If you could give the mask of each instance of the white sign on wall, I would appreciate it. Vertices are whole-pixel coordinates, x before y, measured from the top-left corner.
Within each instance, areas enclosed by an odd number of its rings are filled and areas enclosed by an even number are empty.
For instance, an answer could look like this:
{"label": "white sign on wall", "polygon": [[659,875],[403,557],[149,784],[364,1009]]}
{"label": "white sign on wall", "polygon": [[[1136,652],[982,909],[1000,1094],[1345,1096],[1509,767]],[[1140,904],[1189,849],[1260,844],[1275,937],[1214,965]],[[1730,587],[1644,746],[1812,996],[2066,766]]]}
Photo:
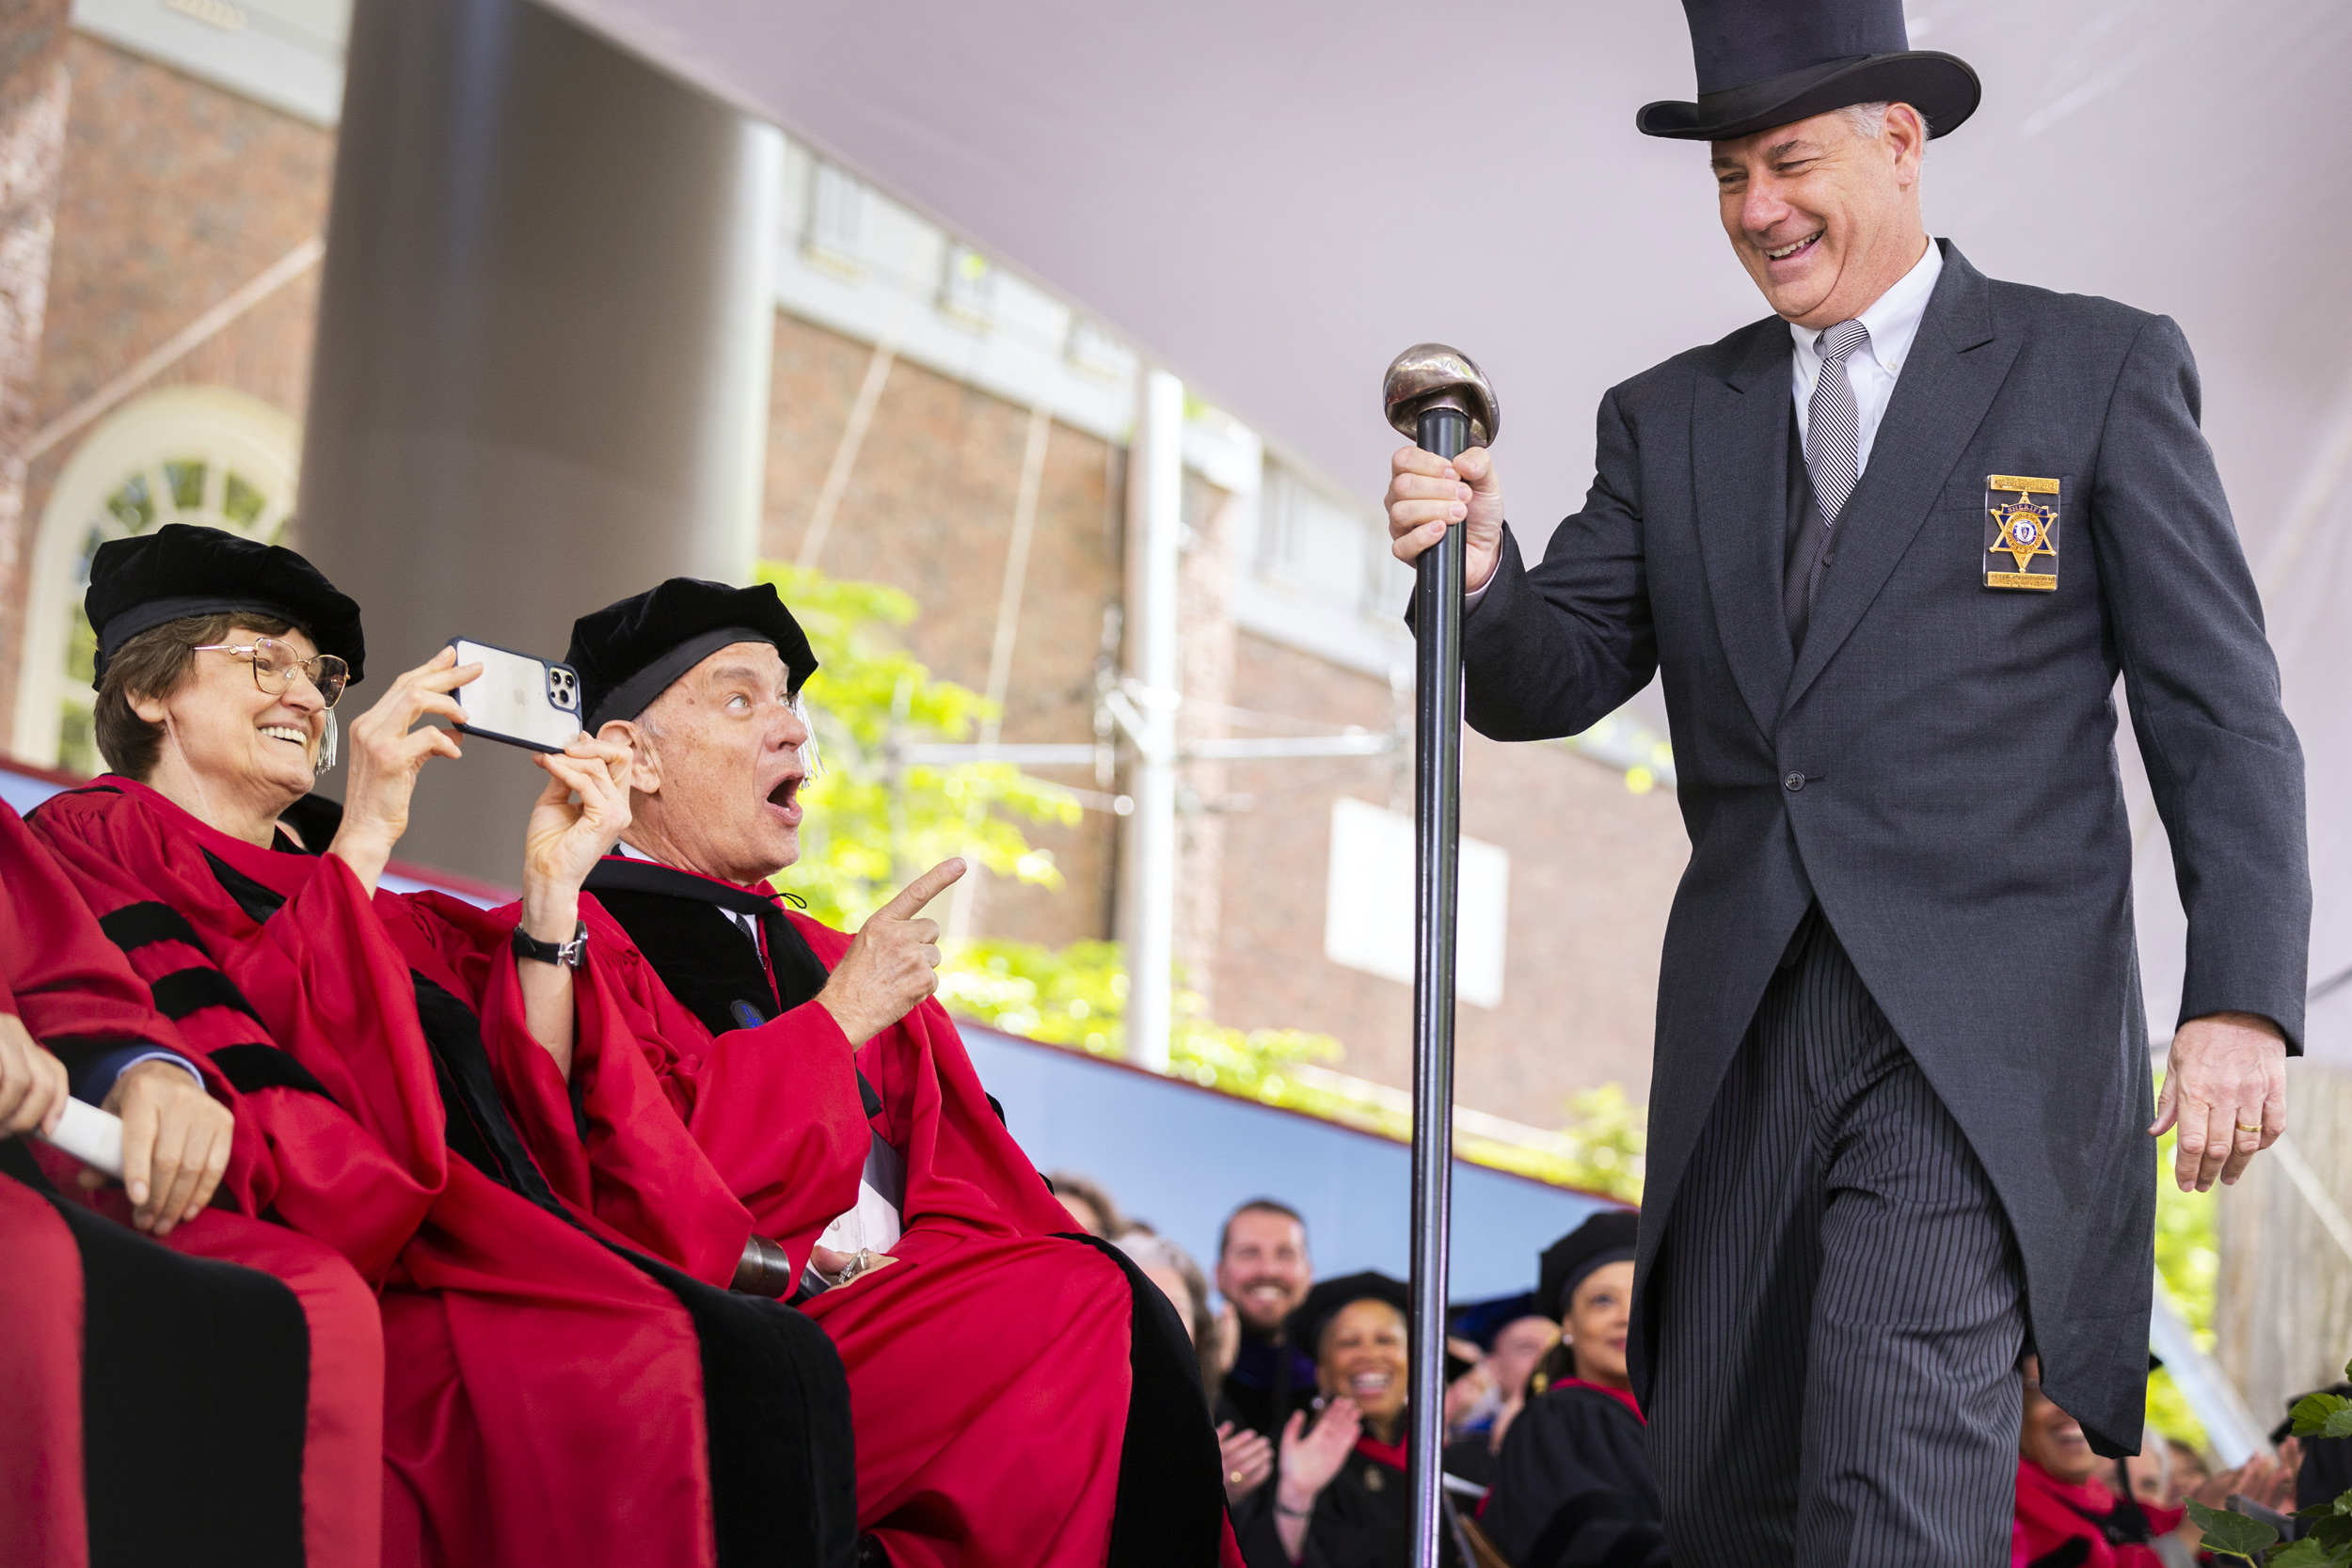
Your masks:
{"label": "white sign on wall", "polygon": [[[1327,958],[1350,968],[1410,985],[1413,978],[1415,915],[1415,837],[1413,818],[1348,798],[1340,798],[1332,808],[1325,945]],[[1460,843],[1455,990],[1459,1000],[1488,1009],[1502,1001],[1507,922],[1509,856],[1502,847],[1465,836]]]}

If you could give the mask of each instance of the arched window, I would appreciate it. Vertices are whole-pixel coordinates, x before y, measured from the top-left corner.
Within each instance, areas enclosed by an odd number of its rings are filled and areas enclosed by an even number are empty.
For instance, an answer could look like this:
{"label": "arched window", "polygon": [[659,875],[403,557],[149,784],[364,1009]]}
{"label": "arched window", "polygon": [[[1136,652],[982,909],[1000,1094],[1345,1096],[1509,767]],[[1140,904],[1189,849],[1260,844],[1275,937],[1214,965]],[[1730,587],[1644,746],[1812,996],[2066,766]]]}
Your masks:
{"label": "arched window", "polygon": [[291,416],[248,395],[221,387],[189,386],[151,391],[118,409],[92,431],[62,469],[41,519],[32,562],[12,749],[24,760],[92,774],[103,768],[91,734],[93,635],[82,609],[91,556],[107,540],[147,533],[172,521],[212,526],[266,542],[278,543],[294,505],[299,452],[299,429]]}

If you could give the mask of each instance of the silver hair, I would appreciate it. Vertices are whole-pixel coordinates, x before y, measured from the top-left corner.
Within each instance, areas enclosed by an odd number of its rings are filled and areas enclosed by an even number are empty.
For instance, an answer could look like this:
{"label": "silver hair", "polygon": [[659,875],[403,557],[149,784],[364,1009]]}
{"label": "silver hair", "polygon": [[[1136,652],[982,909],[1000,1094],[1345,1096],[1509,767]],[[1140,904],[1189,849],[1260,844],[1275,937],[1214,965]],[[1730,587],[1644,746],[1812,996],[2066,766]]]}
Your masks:
{"label": "silver hair", "polygon": [[1837,111],[1857,136],[1866,139],[1876,139],[1883,134],[1890,102],[1879,102],[1848,105]]}

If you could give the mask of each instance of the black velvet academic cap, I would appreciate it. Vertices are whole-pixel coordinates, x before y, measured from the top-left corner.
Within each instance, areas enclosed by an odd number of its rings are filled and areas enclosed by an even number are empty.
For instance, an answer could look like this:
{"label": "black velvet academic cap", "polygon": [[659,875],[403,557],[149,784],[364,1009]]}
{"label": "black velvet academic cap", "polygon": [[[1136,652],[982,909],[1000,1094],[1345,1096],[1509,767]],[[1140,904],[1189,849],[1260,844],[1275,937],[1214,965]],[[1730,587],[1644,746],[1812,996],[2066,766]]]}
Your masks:
{"label": "black velvet academic cap", "polygon": [[1921,112],[1931,137],[1947,134],[1971,116],[1980,101],[1981,86],[1972,67],[1949,54],[1910,50],[1901,0],[1683,0],[1692,43],[1698,97],[1695,102],[1659,101],[1637,112],[1637,129],[1648,135],[1692,140],[1730,140],[1843,107],[1879,102],[1906,102]]}
{"label": "black velvet academic cap", "polygon": [[1319,1361],[1322,1335],[1333,1318],[1345,1307],[1365,1299],[1387,1302],[1409,1319],[1408,1290],[1405,1282],[1373,1270],[1317,1282],[1286,1322],[1286,1340]]}
{"label": "black velvet academic cap", "polygon": [[93,556],[84,610],[97,639],[93,686],[102,681],[110,657],[135,635],[172,621],[224,611],[271,616],[298,626],[323,652],[344,659],[353,684],[361,679],[364,647],[359,608],[297,552],[206,527],[172,523],[151,533],[103,543]]}
{"label": "black velvet academic cap", "polygon": [[1539,1263],[1539,1283],[1535,1298],[1540,1310],[1556,1319],[1565,1319],[1575,1288],[1595,1270],[1613,1262],[1631,1260],[1635,1256],[1638,1217],[1636,1212],[1610,1210],[1596,1214],[1541,1253]]}
{"label": "black velvet academic cap", "polygon": [[797,692],[818,665],[804,634],[770,583],[741,589],[701,579],[674,578],[648,591],[576,620],[566,661],[580,675],[586,729],[591,735],[607,722],[638,718],[667,688],[714,652],[739,642],[767,642],[776,647],[787,669],[790,689]]}

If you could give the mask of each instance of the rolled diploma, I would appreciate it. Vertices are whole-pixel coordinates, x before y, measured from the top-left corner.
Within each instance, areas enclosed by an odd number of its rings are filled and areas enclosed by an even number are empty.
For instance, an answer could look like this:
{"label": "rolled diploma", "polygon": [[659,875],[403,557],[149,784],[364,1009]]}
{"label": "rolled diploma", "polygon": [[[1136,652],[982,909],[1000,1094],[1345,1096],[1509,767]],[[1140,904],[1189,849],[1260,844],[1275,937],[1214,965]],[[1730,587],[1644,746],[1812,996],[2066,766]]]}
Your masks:
{"label": "rolled diploma", "polygon": [[122,1177],[123,1127],[120,1117],[78,1100],[70,1100],[55,1132],[44,1135],[45,1141],[118,1180]]}

